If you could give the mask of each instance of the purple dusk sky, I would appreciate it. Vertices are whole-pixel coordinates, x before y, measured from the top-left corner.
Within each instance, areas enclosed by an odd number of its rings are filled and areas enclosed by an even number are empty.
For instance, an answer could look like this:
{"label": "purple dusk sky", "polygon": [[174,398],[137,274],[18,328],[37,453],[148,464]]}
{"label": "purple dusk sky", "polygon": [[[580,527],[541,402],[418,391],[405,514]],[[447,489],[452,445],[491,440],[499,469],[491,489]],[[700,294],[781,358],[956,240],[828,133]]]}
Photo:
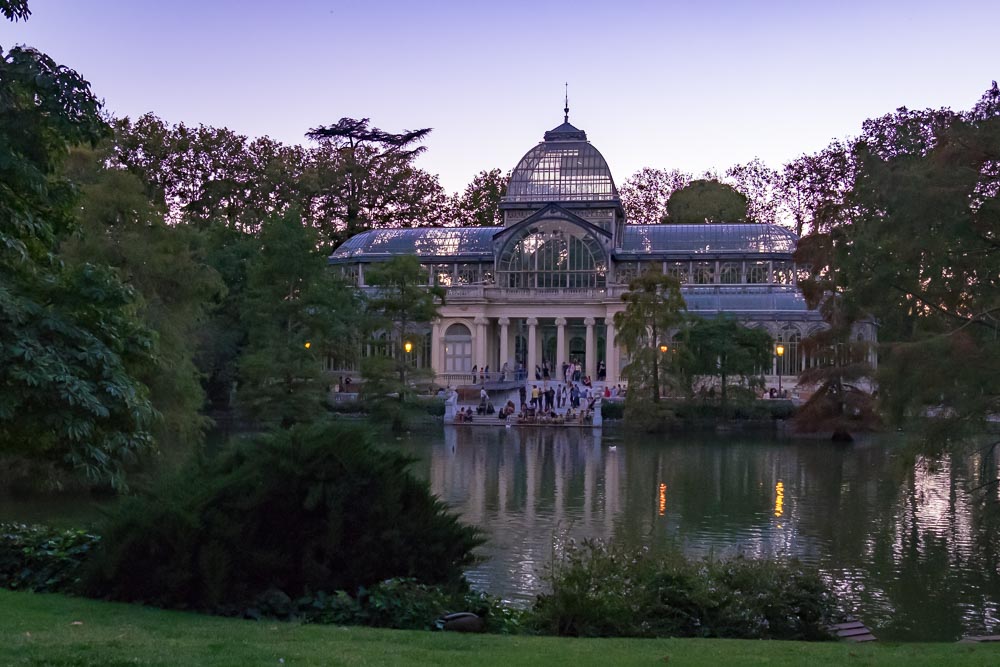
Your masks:
{"label": "purple dusk sky", "polygon": [[969,108],[1000,74],[1000,4],[997,0],[773,2],[702,1],[506,2],[416,2],[403,0],[267,2],[255,1],[33,0],[28,23],[0,22],[0,46],[28,43],[87,77],[112,114],[134,116],[151,111],[167,121],[226,126],[245,134],[301,143],[308,127],[336,122],[341,116],[364,117],[386,130],[434,127],[419,165],[439,176],[447,191],[460,190],[477,171],[498,167],[506,172],[550,128],[562,121],[563,81],[569,81],[571,122],[583,129],[609,162],[618,183],[643,166],[718,171],[758,156],[773,167],[859,131],[862,121],[902,106]]}

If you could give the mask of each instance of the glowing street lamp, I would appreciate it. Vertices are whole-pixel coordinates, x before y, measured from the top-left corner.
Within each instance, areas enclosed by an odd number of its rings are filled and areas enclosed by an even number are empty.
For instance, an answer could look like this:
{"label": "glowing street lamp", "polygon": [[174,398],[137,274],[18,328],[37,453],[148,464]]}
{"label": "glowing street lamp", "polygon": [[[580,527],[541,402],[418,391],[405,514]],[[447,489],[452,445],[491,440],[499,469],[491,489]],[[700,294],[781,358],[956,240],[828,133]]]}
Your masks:
{"label": "glowing street lamp", "polygon": [[782,390],[781,386],[782,376],[781,359],[785,351],[785,346],[779,343],[775,348],[775,352],[778,358],[778,362],[777,366],[779,385],[778,389],[779,397],[780,399]]}
{"label": "glowing street lamp", "polygon": [[666,344],[662,344],[658,347],[661,353],[666,353],[669,349],[667,345]]}
{"label": "glowing street lamp", "polygon": [[310,349],[311,347],[311,341],[306,341],[304,344],[304,348],[306,349]]}
{"label": "glowing street lamp", "polygon": [[411,353],[413,346],[412,342],[408,341],[406,341],[403,346],[404,350],[407,354]]}

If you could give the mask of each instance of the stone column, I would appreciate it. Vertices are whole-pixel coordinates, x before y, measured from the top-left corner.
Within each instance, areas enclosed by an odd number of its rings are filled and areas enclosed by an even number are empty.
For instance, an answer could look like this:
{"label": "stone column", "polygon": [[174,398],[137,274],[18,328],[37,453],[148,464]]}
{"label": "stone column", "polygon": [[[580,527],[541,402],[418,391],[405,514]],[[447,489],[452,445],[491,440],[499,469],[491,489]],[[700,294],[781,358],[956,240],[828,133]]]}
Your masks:
{"label": "stone column", "polygon": [[566,348],[565,337],[565,333],[566,319],[562,317],[557,317],[555,321],[557,328],[557,337],[556,352],[555,367],[553,375],[559,382],[564,381],[564,375],[562,369],[563,364],[565,361],[565,352]]}
{"label": "stone column", "polygon": [[500,317],[498,321],[500,328],[499,355],[499,364],[498,371],[503,367],[504,363],[508,363],[511,375],[516,369],[516,365],[510,364],[509,343],[509,328],[510,320],[506,317]]}
{"label": "stone column", "polygon": [[536,329],[538,322],[537,318],[529,317],[526,321],[528,328],[527,355],[526,366],[526,374],[530,384],[535,378],[535,367],[537,364],[537,333]]}
{"label": "stone column", "polygon": [[596,381],[596,350],[594,330],[595,319],[591,317],[587,317],[584,321],[586,326],[585,349],[585,370],[584,374],[591,377],[592,381]]}
{"label": "stone column", "polygon": [[474,323],[476,327],[475,352],[473,363],[477,365],[481,372],[487,363],[486,356],[486,328],[488,320],[482,316],[474,318]]}
{"label": "stone column", "polygon": [[617,384],[619,379],[619,371],[618,367],[619,361],[619,354],[615,340],[615,330],[612,316],[610,314],[605,319],[607,323],[606,327],[606,381],[609,383]]}
{"label": "stone column", "polygon": [[443,365],[441,362],[441,348],[442,344],[441,339],[441,325],[439,321],[432,322],[431,343],[431,366],[435,374],[443,373]]}

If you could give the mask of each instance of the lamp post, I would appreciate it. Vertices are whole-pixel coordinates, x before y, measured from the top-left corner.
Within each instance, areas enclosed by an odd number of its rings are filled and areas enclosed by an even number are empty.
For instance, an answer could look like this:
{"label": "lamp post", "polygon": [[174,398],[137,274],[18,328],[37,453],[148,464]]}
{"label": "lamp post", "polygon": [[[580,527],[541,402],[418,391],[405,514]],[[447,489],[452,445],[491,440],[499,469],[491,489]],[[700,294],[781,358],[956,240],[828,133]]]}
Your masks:
{"label": "lamp post", "polygon": [[406,354],[410,354],[413,348],[413,346],[411,342],[410,341],[406,341],[403,346],[404,350]]}
{"label": "lamp post", "polygon": [[775,352],[778,358],[777,369],[779,385],[778,390],[779,398],[781,398],[782,388],[781,384],[782,382],[782,376],[781,359],[785,351],[785,346],[779,343],[775,348]]}

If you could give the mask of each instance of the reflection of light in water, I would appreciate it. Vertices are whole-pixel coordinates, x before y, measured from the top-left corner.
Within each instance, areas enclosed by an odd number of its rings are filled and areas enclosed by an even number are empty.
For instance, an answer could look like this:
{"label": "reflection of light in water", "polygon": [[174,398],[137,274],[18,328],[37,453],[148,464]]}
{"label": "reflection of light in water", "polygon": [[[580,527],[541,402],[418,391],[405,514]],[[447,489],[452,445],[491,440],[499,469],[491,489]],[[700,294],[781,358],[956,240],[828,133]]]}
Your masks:
{"label": "reflection of light in water", "polygon": [[776,495],[775,501],[774,516],[779,517],[783,516],[784,492],[784,482],[778,481],[775,487]]}
{"label": "reflection of light in water", "polygon": [[659,499],[658,512],[660,516],[664,516],[666,507],[666,491],[667,487],[665,483],[660,483],[659,488]]}

